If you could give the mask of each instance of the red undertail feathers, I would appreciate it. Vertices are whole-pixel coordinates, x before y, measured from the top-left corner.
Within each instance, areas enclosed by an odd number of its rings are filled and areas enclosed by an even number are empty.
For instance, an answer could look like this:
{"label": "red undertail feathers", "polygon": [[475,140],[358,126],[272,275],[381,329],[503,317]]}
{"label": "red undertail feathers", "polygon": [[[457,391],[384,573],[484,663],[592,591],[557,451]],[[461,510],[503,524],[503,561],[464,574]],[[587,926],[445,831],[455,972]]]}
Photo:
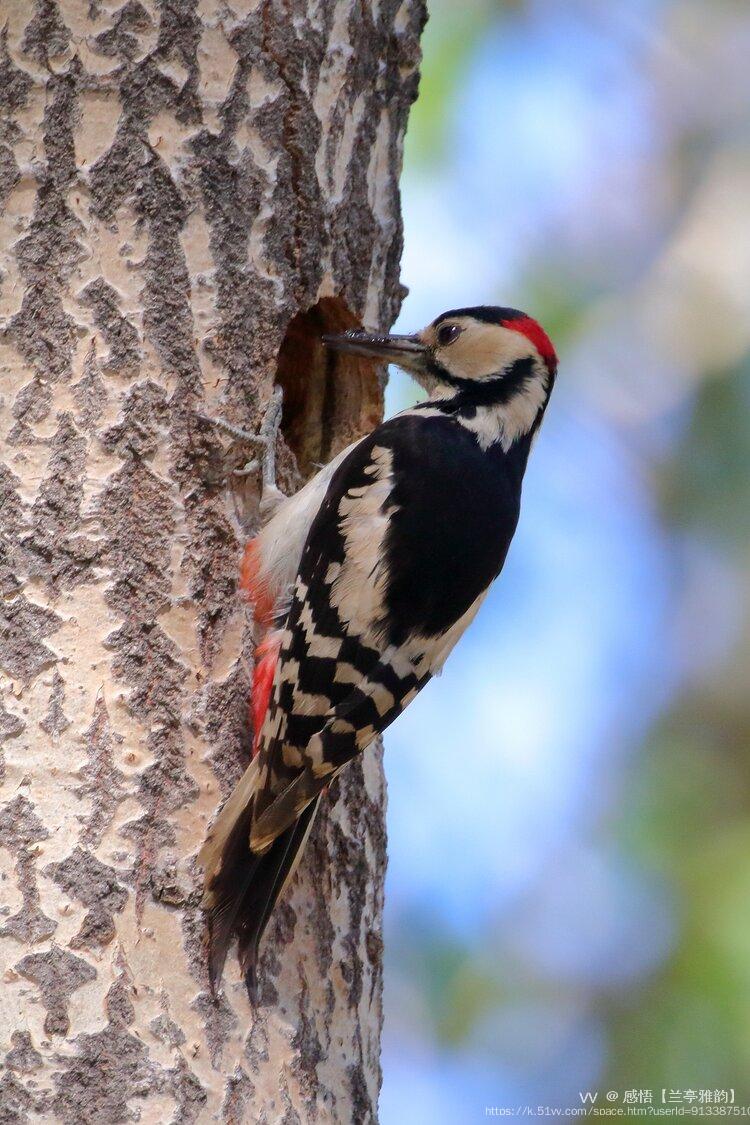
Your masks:
{"label": "red undertail feathers", "polygon": [[260,736],[269,702],[274,679],[275,670],[279,654],[282,634],[281,630],[275,630],[266,636],[256,649],[253,678],[251,711],[254,735],[253,756],[257,754]]}

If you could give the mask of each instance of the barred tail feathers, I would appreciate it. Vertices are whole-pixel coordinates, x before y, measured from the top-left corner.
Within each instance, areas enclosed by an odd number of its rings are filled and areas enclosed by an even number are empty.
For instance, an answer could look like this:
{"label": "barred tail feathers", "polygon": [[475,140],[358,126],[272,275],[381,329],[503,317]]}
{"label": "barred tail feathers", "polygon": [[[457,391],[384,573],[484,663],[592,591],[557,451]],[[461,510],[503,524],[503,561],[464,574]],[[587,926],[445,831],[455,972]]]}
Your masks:
{"label": "barred tail feathers", "polygon": [[230,797],[209,833],[197,860],[205,870],[205,890],[203,902],[209,921],[209,973],[212,989],[216,989],[220,981],[231,942],[237,936],[240,962],[252,1003],[256,1002],[256,967],[259,945],[275,904],[292,877],[301,857],[311,829],[318,801],[311,802],[296,821],[290,825],[263,850],[251,851],[250,839],[254,800],[259,777],[258,760],[254,759]]}
{"label": "barred tail feathers", "polygon": [[260,942],[276,903],[289,883],[303,854],[314,820],[319,801],[315,801],[305,809],[299,819],[275,840],[267,852],[262,855],[246,888],[237,916],[238,954],[241,968],[251,1003],[257,1003],[257,962]]}
{"label": "barred tail feathers", "polygon": [[203,905],[205,909],[212,909],[215,904],[215,896],[214,885],[221,875],[230,840],[239,821],[244,821],[247,814],[248,843],[253,799],[259,780],[259,762],[255,758],[248,767],[211,827],[197,858],[205,873],[205,891]]}
{"label": "barred tail feathers", "polygon": [[209,973],[212,989],[216,987],[221,977],[228,949],[234,933],[238,911],[247,887],[251,881],[260,856],[251,853],[249,844],[255,791],[259,780],[259,764],[257,758],[251,762],[209,831],[197,858],[204,871],[204,894],[202,904],[208,915],[209,927]]}

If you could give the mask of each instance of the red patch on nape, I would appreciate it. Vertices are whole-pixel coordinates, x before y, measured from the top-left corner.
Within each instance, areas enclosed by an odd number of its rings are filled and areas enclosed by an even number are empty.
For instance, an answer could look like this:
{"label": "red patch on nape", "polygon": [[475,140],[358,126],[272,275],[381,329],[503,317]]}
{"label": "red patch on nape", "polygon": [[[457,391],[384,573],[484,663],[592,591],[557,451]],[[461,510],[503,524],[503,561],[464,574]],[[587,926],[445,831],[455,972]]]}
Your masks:
{"label": "red patch on nape", "polygon": [[246,545],[240,569],[240,588],[246,595],[252,606],[255,620],[262,628],[268,627],[272,619],[275,599],[261,570],[261,563],[257,539],[253,539]]}
{"label": "red patch on nape", "polygon": [[253,731],[253,743],[252,756],[255,757],[259,748],[260,737],[269,703],[281,644],[282,634],[279,629],[268,635],[256,649],[253,677],[251,712]]}
{"label": "red patch on nape", "polygon": [[538,322],[532,318],[524,315],[517,318],[502,321],[503,326],[523,334],[536,348],[546,365],[550,375],[553,375],[557,367],[558,359],[553,345],[547,334]]}

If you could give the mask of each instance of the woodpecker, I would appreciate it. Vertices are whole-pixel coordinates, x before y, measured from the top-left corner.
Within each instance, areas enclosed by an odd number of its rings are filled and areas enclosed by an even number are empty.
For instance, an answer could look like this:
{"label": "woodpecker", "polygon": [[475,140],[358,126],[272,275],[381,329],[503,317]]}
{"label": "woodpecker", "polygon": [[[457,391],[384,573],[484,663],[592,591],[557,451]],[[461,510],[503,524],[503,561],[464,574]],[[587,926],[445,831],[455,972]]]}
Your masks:
{"label": "woodpecker", "polygon": [[321,794],[347,763],[363,752],[437,673],[476,613],[504,563],[519,517],[521,488],[530,448],[543,418],[556,375],[557,357],[548,336],[534,319],[513,308],[483,306],[448,310],[415,335],[383,335],[360,330],[322,337],[327,348],[404,368],[427,392],[427,399],[386,421],[337,456],[290,499],[280,497],[270,472],[280,402],[275,398],[258,445],[265,447],[264,503],[271,516],[244,552],[241,581],[267,634],[256,653],[253,689],[254,757],[212,827],[201,852],[210,935],[209,974],[214,989],[220,981],[230,943],[236,936],[240,963],[251,1001],[255,1003],[257,950],[272,909],[294,871],[312,827]]}

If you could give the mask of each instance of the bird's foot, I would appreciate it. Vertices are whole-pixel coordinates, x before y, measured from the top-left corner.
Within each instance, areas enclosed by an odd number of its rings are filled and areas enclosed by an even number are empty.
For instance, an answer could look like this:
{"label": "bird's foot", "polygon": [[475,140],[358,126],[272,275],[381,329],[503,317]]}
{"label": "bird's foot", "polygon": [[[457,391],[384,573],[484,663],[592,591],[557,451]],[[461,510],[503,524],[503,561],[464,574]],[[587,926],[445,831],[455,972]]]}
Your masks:
{"label": "bird's foot", "polygon": [[233,470],[233,475],[241,478],[251,476],[260,470],[262,489],[260,507],[260,514],[265,519],[269,518],[273,511],[285,497],[278,488],[276,480],[276,441],[282,417],[283,391],[280,386],[275,386],[258,432],[251,433],[223,419],[203,415],[204,420],[223,430],[233,438],[236,443],[253,447],[258,454],[241,468]]}

